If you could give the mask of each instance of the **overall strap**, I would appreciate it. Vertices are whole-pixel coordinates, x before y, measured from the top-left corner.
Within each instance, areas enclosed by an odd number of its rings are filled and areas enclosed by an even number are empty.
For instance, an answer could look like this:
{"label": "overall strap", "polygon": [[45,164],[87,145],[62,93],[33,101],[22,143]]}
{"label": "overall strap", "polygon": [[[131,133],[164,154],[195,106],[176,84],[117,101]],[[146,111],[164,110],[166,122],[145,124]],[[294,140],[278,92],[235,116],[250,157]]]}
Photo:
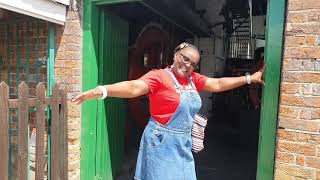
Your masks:
{"label": "overall strap", "polygon": [[193,80],[191,76],[189,79],[189,81],[190,83],[193,88],[193,90],[197,90],[197,89],[194,83],[193,84]]}
{"label": "overall strap", "polygon": [[[175,85],[177,88],[178,89],[182,89],[182,87],[174,75],[171,71],[170,69],[165,68],[164,70],[168,72],[170,76],[173,80],[175,84]],[[196,90],[196,87],[194,83],[193,82],[192,77],[188,78],[189,82],[193,89],[194,90]]]}
{"label": "overall strap", "polygon": [[177,80],[173,73],[172,74],[171,70],[168,70],[166,67],[165,71],[168,72],[168,73],[173,80],[177,89],[181,90],[182,88],[182,87],[178,81]]}

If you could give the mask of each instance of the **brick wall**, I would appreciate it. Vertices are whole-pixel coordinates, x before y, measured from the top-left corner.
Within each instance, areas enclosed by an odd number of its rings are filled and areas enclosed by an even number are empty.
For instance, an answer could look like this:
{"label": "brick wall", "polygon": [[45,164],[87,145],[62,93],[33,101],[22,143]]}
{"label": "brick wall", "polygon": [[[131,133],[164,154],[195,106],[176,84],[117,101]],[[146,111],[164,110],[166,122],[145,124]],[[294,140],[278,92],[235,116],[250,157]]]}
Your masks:
{"label": "brick wall", "polygon": [[[10,88],[10,98],[17,98],[17,86],[22,81],[29,81],[28,85],[31,88],[30,95],[35,97],[35,87],[38,82],[47,82],[46,62],[48,57],[47,52],[48,43],[47,39],[48,33],[48,22],[34,18],[17,13],[3,10],[3,18],[1,19],[0,30],[0,50],[1,62],[0,70],[1,72],[0,81],[10,82],[9,86]],[[27,77],[27,64],[29,64],[29,72]],[[18,68],[18,61],[20,65]],[[8,70],[10,75],[8,77]]]}
{"label": "brick wall", "polygon": [[[12,98],[16,98],[16,82],[17,62],[16,58],[17,51],[20,51],[21,68],[19,69],[20,73],[20,81],[26,81],[26,67],[27,57],[30,57],[30,81],[29,85],[31,88],[30,94],[35,96],[35,87],[37,82],[46,82],[47,80],[46,63],[48,55],[47,56],[48,28],[48,22],[20,14],[8,11],[5,11],[4,18],[0,20],[2,22],[0,23],[14,21],[29,22],[29,30],[26,32],[26,23],[19,23],[18,39],[15,30],[16,26],[9,30],[10,62],[10,87],[11,85],[10,92]],[[68,99],[79,93],[81,89],[81,76],[82,42],[82,0],[71,0],[71,4],[68,8],[67,16],[67,20],[64,26],[59,25],[55,25],[55,41],[56,45],[55,64],[54,70],[55,81],[63,84],[67,86],[69,92]],[[68,129],[69,141],[68,158],[69,162],[68,167],[70,180],[80,179],[80,131],[81,127],[80,122],[80,106],[77,106],[69,102],[68,107]],[[6,30],[6,26],[0,24],[0,55],[2,56],[1,69],[1,80],[8,81],[7,71],[8,64],[6,56],[7,42],[5,30]],[[38,81],[36,79],[35,66],[37,56],[43,63],[40,68]],[[39,28],[39,36],[37,33],[36,22],[40,21]],[[30,52],[26,52],[27,44],[30,49]],[[39,44],[39,49],[36,49],[37,43]],[[18,175],[13,174],[14,178]],[[37,41],[37,37],[39,37],[39,41]]]}
{"label": "brick wall", "polygon": [[279,124],[276,154],[275,171],[275,179],[284,180],[294,180],[301,179],[320,180],[320,40],[320,0],[288,0],[287,22],[286,23],[285,38],[284,57],[282,73],[281,91],[279,115]]}
{"label": "brick wall", "polygon": [[[47,54],[47,50],[48,22],[10,11],[2,10],[2,15],[0,27],[0,81],[5,81],[9,86],[10,98],[17,98],[18,91],[17,93],[19,83],[23,81],[28,82],[29,88],[30,88],[29,95],[34,98],[36,92],[36,85],[40,82],[47,82],[47,68],[46,64],[48,55]],[[12,179],[17,179],[19,176],[18,171],[18,148],[17,144],[18,140],[17,135],[18,134],[17,129],[18,122],[17,111],[16,109],[10,109],[9,114],[10,118],[10,140],[11,160],[10,169],[12,169]],[[31,154],[31,174],[34,174],[35,160],[35,142],[30,140],[31,144],[30,150]],[[32,132],[35,132],[35,113],[33,110],[30,114],[30,128]],[[46,136],[44,141],[47,141]]]}
{"label": "brick wall", "polygon": [[[67,16],[67,20],[64,26],[57,26],[56,31],[56,46],[55,69],[55,81],[61,82],[67,86],[69,90],[68,99],[70,99],[81,91],[81,83],[82,37],[82,0],[71,0],[71,4],[68,8]],[[80,117],[81,107],[69,102],[68,100],[68,130],[69,140],[68,157],[69,163],[68,167],[69,171],[69,179],[72,180],[76,179],[80,179],[80,134],[81,126]]]}

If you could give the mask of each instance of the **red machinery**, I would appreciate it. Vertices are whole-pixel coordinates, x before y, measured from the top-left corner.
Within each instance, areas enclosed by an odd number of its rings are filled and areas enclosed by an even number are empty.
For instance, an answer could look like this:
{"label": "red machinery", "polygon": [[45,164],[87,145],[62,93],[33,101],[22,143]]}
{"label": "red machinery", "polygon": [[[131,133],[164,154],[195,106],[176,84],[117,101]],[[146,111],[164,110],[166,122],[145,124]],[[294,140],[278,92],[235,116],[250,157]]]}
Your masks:
{"label": "red machinery", "polygon": [[[153,69],[163,68],[167,65],[168,45],[168,35],[159,25],[155,24],[149,24],[142,29],[136,40],[134,47],[130,48],[129,53],[129,66],[128,79],[131,80],[137,79],[139,78],[149,71]],[[144,128],[146,125],[150,116],[149,113],[148,102],[148,98],[145,96],[142,97],[134,98],[128,100],[129,110],[129,117],[135,120],[140,128]]]}

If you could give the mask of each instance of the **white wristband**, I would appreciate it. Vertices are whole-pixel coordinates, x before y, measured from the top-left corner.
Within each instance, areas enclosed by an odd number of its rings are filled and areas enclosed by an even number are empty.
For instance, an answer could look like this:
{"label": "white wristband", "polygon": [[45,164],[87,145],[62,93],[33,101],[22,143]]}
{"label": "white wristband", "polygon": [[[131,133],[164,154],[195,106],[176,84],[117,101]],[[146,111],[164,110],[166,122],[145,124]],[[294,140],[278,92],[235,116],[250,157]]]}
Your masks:
{"label": "white wristband", "polygon": [[107,89],[103,86],[98,86],[98,87],[102,92],[102,96],[98,99],[101,100],[102,100],[106,98],[107,96]]}
{"label": "white wristband", "polygon": [[251,77],[250,73],[246,73],[246,80],[247,84],[251,84]]}

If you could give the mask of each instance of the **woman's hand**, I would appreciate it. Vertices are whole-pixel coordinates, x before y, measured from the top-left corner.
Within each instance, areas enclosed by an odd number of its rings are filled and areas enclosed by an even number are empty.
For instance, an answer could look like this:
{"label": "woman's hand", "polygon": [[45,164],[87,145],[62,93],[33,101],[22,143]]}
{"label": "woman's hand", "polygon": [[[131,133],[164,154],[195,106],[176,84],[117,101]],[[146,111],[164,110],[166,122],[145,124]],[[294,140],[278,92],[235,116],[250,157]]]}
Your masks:
{"label": "woman's hand", "polygon": [[251,82],[254,83],[263,84],[263,85],[265,84],[263,80],[262,79],[263,74],[265,70],[265,65],[263,65],[258,71],[251,75]]}
{"label": "woman's hand", "polygon": [[71,102],[78,104],[82,103],[83,101],[96,98],[101,97],[102,93],[102,91],[98,88],[94,88],[96,89],[89,90],[82,93],[81,93],[72,99],[71,98]]}
{"label": "woman's hand", "polygon": [[86,101],[86,94],[85,93],[81,93],[75,97],[71,99],[71,103],[72,102],[78,105],[79,104],[81,104],[85,99]]}

